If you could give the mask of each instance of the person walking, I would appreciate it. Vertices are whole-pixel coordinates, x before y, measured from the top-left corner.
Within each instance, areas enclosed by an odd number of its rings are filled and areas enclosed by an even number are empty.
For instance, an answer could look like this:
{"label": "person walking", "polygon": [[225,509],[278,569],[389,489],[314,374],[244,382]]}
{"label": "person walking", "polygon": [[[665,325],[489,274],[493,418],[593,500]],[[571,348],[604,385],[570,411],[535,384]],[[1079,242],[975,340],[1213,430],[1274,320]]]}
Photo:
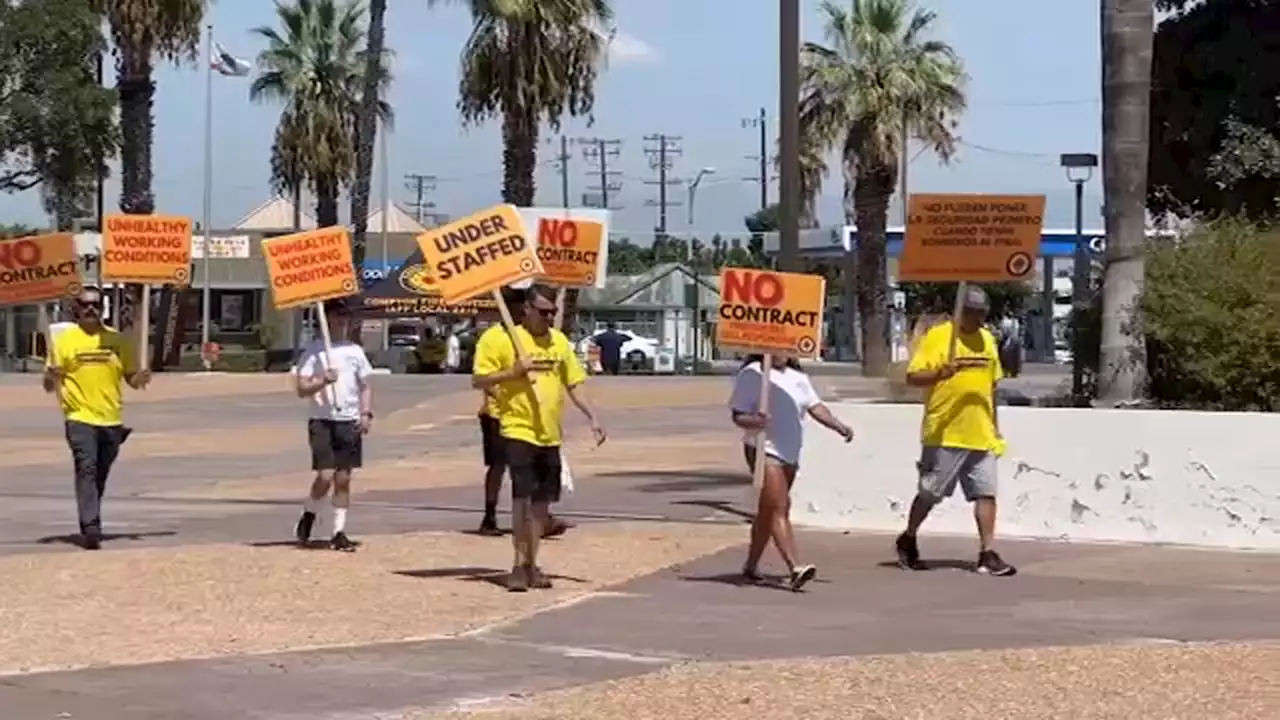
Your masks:
{"label": "person walking", "polygon": [[816,576],[816,567],[799,563],[790,516],[790,490],[797,475],[804,437],[804,420],[807,416],[842,436],[846,443],[853,439],[853,430],[832,415],[795,359],[773,356],[771,365],[768,412],[764,415],[759,410],[761,402],[763,355],[754,355],[747,358],[735,377],[729,404],[733,423],[744,430],[743,447],[748,470],[753,472],[760,448],[760,435],[764,436],[763,450],[766,462],[763,485],[759,490],[757,511],[752,523],[750,546],[742,574],[750,582],[757,583],[762,580],[757,567],[771,538],[790,572],[789,585],[797,593]]}
{"label": "person walking", "polygon": [[345,552],[354,552],[359,544],[348,537],[346,530],[353,471],[362,466],[364,436],[370,431],[374,417],[373,404],[372,367],[363,348],[351,340],[351,320],[349,310],[342,299],[324,303],[332,346],[327,352],[322,339],[313,340],[304,347],[297,367],[296,390],[298,396],[309,400],[308,438],[311,454],[311,466],[315,474],[310,491],[295,529],[295,536],[299,545],[308,546],[320,507],[332,490],[332,549]]}
{"label": "person walking", "polygon": [[[960,316],[932,327],[921,340],[907,367],[906,382],[924,389],[924,410],[922,419],[918,490],[910,509],[906,529],[895,541],[899,564],[906,569],[922,568],[917,539],[918,531],[934,506],[954,493],[957,483],[973,506],[980,544],[976,572],[996,576],[1011,576],[1017,569],[1005,562],[994,548],[997,507],[997,458],[1005,446],[998,425],[996,388],[1003,375],[995,338],[983,325],[990,305],[986,294],[980,287],[967,286],[961,299]],[[954,336],[956,352],[950,353]]]}
{"label": "person walking", "polygon": [[[482,399],[477,415],[481,432],[482,455],[485,468],[484,491],[484,513],[477,534],[498,538],[504,534],[497,522],[497,507],[504,477],[507,470],[497,399],[493,390],[482,390]],[[509,288],[503,291],[504,301],[516,322],[520,322],[527,295],[522,290]],[[547,524],[543,531],[543,537],[556,537],[565,533],[571,527],[569,523],[555,517],[549,511]],[[506,333],[505,328],[499,323],[487,327],[476,342],[477,352],[485,336],[490,333]]]}
{"label": "person walking", "polygon": [[605,374],[618,375],[621,367],[621,350],[628,337],[617,331],[616,322],[610,321],[606,325],[606,330],[595,336],[592,341],[600,351],[600,357],[601,369]]}
{"label": "person walking", "polygon": [[[538,564],[539,542],[550,522],[549,508],[561,496],[561,416],[563,397],[566,393],[590,423],[597,445],[606,441],[606,434],[580,390],[587,376],[566,336],[551,325],[556,312],[555,289],[535,285],[526,292],[521,322],[508,331],[488,331],[478,340],[473,375],[473,388],[492,394],[503,444],[503,457],[511,474],[514,560],[507,588],[514,592],[549,588],[553,585]],[[528,357],[522,359],[515,349],[517,341]]]}
{"label": "person walking", "polygon": [[150,371],[138,367],[138,356],[132,341],[102,322],[104,300],[100,289],[86,287],[75,297],[70,308],[74,324],[59,331],[52,347],[48,349],[42,385],[46,392],[57,394],[64,417],[65,436],[72,455],[81,546],[88,550],[99,550],[103,538],[101,517],[102,501],[110,472],[122,446],[132,431],[123,425],[123,383],[137,390],[145,389],[150,381]]}

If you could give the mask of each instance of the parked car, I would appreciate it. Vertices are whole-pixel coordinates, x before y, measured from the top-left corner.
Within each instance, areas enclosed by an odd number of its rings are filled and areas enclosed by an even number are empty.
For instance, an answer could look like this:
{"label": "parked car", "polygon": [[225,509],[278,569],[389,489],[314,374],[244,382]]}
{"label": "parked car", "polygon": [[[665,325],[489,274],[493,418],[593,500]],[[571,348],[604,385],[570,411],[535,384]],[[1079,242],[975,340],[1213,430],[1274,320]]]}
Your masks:
{"label": "parked car", "polygon": [[[653,362],[657,355],[660,344],[657,339],[643,337],[629,330],[617,328],[617,332],[626,338],[620,352],[623,368],[633,370],[646,370],[652,368]],[[590,345],[594,343],[595,338],[607,331],[602,329],[579,341],[577,349],[581,357],[586,355]]]}

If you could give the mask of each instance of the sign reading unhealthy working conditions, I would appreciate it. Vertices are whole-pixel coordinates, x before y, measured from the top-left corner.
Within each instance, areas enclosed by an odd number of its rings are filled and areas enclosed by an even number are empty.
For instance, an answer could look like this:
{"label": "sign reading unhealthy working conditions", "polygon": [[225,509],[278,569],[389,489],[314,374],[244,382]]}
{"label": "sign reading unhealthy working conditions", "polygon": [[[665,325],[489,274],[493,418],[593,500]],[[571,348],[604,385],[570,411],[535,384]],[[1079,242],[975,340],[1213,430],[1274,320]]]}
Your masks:
{"label": "sign reading unhealthy working conditions", "polygon": [[321,229],[261,240],[262,254],[267,264],[274,306],[281,310],[353,295],[358,288],[349,235],[345,227],[330,227]]}
{"label": "sign reading unhealthy working conditions", "polygon": [[500,288],[542,274],[542,267],[515,206],[502,204],[419,235],[417,240],[445,303],[457,303]]}
{"label": "sign reading unhealthy working conditions", "polygon": [[600,267],[601,246],[604,241],[604,227],[602,223],[589,220],[567,218],[563,219],[541,218],[538,224],[538,241],[537,254],[543,268],[541,280],[549,284],[564,287],[594,287],[606,271]]}
{"label": "sign reading unhealthy working conditions", "polygon": [[822,276],[725,267],[720,274],[720,302],[716,324],[716,343],[719,347],[813,359],[819,356],[821,344],[822,320],[825,296],[825,281]]}
{"label": "sign reading unhealthy working conditions", "polygon": [[101,276],[103,281],[135,283],[153,285],[174,284],[184,287],[190,280],[192,237],[192,223],[189,218],[172,216],[148,215],[108,215],[104,221]]}
{"label": "sign reading unhealthy working conditions", "polygon": [[82,288],[82,280],[72,233],[58,233],[4,240],[0,240],[0,306],[44,302],[78,294]]}
{"label": "sign reading unhealthy working conditions", "polygon": [[997,282],[1025,280],[1032,274],[1039,251],[1042,232],[1045,198],[1041,195],[914,194],[910,196],[906,235],[899,266],[898,280],[921,282]]}

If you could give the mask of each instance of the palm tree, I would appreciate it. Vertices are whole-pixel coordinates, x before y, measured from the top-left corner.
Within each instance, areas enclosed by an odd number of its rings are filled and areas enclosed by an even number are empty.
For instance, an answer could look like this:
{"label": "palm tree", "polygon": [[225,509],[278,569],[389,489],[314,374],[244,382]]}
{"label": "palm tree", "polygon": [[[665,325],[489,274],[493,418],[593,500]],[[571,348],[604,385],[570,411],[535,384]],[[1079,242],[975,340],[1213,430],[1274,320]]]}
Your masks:
{"label": "palm tree", "polygon": [[[355,128],[362,83],[364,33],[364,6],[357,0],[296,0],[278,2],[276,9],[282,31],[262,26],[251,31],[265,39],[268,46],[257,56],[260,73],[250,87],[250,98],[256,101],[273,100],[284,104],[273,145],[272,173],[275,186],[296,191],[305,181],[316,196],[316,216],[320,226],[337,225],[339,193],[352,181],[356,155]],[[392,79],[384,56],[378,83],[385,93]],[[391,108],[381,100],[376,110],[386,124],[391,121]]]}
{"label": "palm tree", "polygon": [[[802,50],[801,133],[810,147],[840,153],[845,186],[844,207],[846,222],[858,226],[857,254],[846,269],[846,278],[857,277],[856,294],[861,328],[864,376],[884,376],[890,362],[887,343],[886,232],[888,206],[898,180],[900,151],[908,135],[928,144],[945,163],[954,155],[956,118],[967,107],[963,89],[966,78],[962,64],[949,44],[927,38],[937,16],[933,12],[915,8],[911,0],[853,0],[846,8],[828,0],[821,5],[827,44],[806,43]],[[814,194],[818,188],[811,180],[803,189]]]}
{"label": "palm tree", "polygon": [[468,0],[475,25],[463,51],[458,106],[465,125],[477,125],[500,115],[504,148],[503,200],[519,206],[530,206],[534,203],[538,140],[543,121],[555,132],[565,116],[590,116],[594,102],[594,86],[609,39],[601,33],[612,22],[613,12],[606,0]]}
{"label": "palm tree", "polygon": [[371,0],[369,25],[364,60],[361,101],[357,111],[356,126],[356,159],[355,176],[351,194],[351,217],[353,225],[353,259],[357,268],[363,265],[366,249],[366,236],[374,147],[376,141],[378,106],[382,87],[383,69],[379,60],[384,54],[386,0]]}
{"label": "palm tree", "polygon": [[[108,22],[115,50],[120,119],[121,194],[119,204],[122,213],[149,214],[155,212],[152,159],[155,83],[153,78],[155,59],[177,62],[196,58],[206,0],[90,0],[93,8],[103,14]],[[177,354],[178,342],[185,332],[184,315],[181,311],[181,294],[167,285],[160,293],[160,310],[155,317],[156,337],[151,367],[162,370],[166,359]],[[134,286],[127,290],[128,302],[137,307],[141,297],[140,287]],[[177,313],[171,322],[170,313]],[[167,337],[170,328],[174,337]]]}
{"label": "palm tree", "polygon": [[1103,0],[1101,12],[1103,127],[1104,212],[1107,242],[1104,280],[1099,397],[1114,403],[1139,398],[1145,378],[1145,364],[1141,334],[1130,328],[1133,311],[1143,290],[1151,75],[1154,32],[1154,12],[1151,0]]}
{"label": "palm tree", "polygon": [[[539,134],[543,121],[556,133],[564,117],[590,116],[594,103],[594,88],[610,39],[604,30],[612,25],[613,13],[607,0],[468,0],[475,25],[463,51],[458,107],[465,125],[476,125],[501,115],[504,152],[502,200],[518,206],[533,206],[535,197],[535,175]],[[565,298],[565,323],[572,324],[576,315],[578,291],[570,289]]]}

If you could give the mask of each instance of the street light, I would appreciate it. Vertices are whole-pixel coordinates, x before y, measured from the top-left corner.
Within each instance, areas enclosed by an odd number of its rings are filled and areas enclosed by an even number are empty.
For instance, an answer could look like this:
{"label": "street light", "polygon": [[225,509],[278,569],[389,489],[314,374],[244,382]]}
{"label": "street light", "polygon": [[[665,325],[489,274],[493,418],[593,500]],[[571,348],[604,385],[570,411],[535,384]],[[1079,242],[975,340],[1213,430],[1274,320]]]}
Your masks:
{"label": "street light", "polygon": [[[1072,286],[1072,296],[1073,308],[1078,312],[1082,312],[1087,302],[1087,291],[1090,281],[1090,264],[1089,252],[1083,234],[1083,199],[1084,185],[1091,180],[1094,168],[1098,166],[1098,155],[1090,153],[1067,153],[1060,156],[1060,165],[1065,169],[1067,179],[1074,184],[1075,216],[1075,239]],[[1077,405],[1084,404],[1083,360],[1077,348],[1072,347],[1072,393]]]}
{"label": "street light", "polygon": [[[688,223],[691,227],[694,222],[694,209],[697,189],[700,183],[705,176],[715,174],[717,170],[713,167],[705,167],[700,170],[689,184],[688,189]],[[691,260],[691,249],[687,258]]]}

